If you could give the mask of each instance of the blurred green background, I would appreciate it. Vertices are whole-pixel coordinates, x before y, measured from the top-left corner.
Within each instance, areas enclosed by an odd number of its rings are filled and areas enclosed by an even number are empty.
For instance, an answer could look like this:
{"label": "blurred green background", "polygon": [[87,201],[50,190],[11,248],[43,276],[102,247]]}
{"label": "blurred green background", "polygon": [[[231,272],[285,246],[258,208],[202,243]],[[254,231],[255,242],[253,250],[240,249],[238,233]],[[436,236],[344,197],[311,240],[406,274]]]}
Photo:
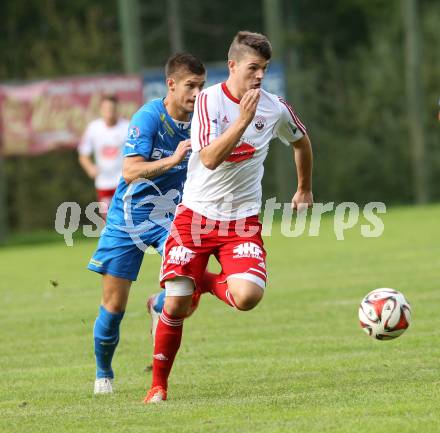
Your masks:
{"label": "blurred green background", "polygon": [[[360,204],[370,201],[384,201],[387,205],[431,202],[440,200],[440,158],[438,113],[440,57],[440,2],[435,0],[314,0],[251,0],[212,2],[200,0],[120,0],[77,0],[73,2],[30,0],[23,2],[5,0],[0,3],[0,15],[3,21],[0,42],[0,81],[10,83],[46,78],[103,73],[139,72],[150,67],[162,66],[171,52],[184,49],[200,57],[205,63],[224,62],[231,39],[237,31],[245,29],[267,33],[274,45],[276,58],[284,62],[287,81],[287,96],[308,128],[315,154],[314,191],[316,201],[355,201]],[[0,167],[5,186],[3,213],[10,232],[52,228],[57,206],[64,201],[77,201],[82,208],[95,199],[94,186],[78,166],[75,150],[61,150],[34,157],[7,157]],[[264,187],[266,197],[276,196],[284,202],[295,187],[295,177],[288,150],[275,145],[266,164]]]}

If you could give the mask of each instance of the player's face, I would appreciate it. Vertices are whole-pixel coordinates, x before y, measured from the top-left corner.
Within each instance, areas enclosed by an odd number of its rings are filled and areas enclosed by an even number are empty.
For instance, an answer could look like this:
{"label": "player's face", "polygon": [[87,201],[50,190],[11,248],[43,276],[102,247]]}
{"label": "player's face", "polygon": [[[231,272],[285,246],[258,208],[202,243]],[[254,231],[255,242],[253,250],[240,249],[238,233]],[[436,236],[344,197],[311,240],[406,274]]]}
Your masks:
{"label": "player's face", "polygon": [[104,100],[101,102],[100,111],[101,117],[108,126],[111,126],[115,124],[117,120],[117,105],[115,102],[108,100]]}
{"label": "player's face", "polygon": [[228,62],[231,76],[242,94],[251,89],[257,89],[261,87],[263,79],[269,63],[269,61],[255,53],[244,53],[239,61],[231,60]]}
{"label": "player's face", "polygon": [[195,100],[197,96],[202,90],[205,83],[205,75],[198,75],[191,73],[185,73],[174,79],[171,78],[169,84],[169,88],[173,95],[173,99],[182,111],[188,113],[192,113],[194,109]]}

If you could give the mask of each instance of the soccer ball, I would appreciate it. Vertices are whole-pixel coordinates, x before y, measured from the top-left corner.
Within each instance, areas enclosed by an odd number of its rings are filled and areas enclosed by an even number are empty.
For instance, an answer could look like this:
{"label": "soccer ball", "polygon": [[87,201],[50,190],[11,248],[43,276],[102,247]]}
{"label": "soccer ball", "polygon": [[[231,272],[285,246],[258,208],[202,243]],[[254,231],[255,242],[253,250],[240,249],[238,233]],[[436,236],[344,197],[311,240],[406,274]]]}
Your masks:
{"label": "soccer ball", "polygon": [[367,294],[359,306],[359,315],[360,325],[368,335],[379,340],[388,340],[396,338],[402,334],[409,327],[411,320],[411,307],[401,292],[388,288],[379,288]]}

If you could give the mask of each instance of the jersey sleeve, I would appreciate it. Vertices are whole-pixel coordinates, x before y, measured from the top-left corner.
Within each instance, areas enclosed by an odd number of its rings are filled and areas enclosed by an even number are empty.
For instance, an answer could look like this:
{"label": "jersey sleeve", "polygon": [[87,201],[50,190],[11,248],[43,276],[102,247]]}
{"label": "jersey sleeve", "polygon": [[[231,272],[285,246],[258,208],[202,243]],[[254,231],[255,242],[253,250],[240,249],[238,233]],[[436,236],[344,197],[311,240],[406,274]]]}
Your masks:
{"label": "jersey sleeve", "polygon": [[307,134],[307,130],[291,106],[282,98],[278,98],[278,104],[281,112],[279,121],[277,123],[274,133],[274,137],[279,138],[283,143],[287,145],[300,139]]}
{"label": "jersey sleeve", "polygon": [[140,155],[147,160],[150,158],[154,140],[158,130],[157,117],[152,113],[145,110],[140,110],[133,116],[128,127],[127,137],[123,149],[123,157],[134,156]]}
{"label": "jersey sleeve", "polygon": [[89,124],[86,129],[81,139],[80,143],[78,147],[78,154],[88,156],[92,155],[93,151],[93,129],[92,124]]}
{"label": "jersey sleeve", "polygon": [[216,104],[216,100],[213,94],[208,94],[205,92],[201,92],[197,97],[195,103],[195,108],[191,125],[191,140],[192,150],[197,152],[210,144],[218,135],[218,127],[219,123],[218,108]]}

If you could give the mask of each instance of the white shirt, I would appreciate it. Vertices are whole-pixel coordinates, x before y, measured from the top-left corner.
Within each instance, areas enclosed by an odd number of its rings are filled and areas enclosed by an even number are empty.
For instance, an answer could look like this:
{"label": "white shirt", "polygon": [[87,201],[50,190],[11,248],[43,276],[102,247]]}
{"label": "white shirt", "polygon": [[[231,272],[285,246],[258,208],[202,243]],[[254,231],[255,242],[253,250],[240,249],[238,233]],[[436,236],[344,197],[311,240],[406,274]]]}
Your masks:
{"label": "white shirt", "polygon": [[262,188],[261,183],[264,171],[263,164],[269,149],[269,143],[273,138],[278,138],[287,145],[303,137],[306,133],[306,129],[290,106],[282,98],[262,90],[255,117],[247,128],[229,157],[214,170],[206,168],[200,158],[200,150],[222,134],[239,116],[239,100],[233,97],[224,83],[209,87],[199,94],[196,100],[191,129],[192,154],[189,158],[187,180],[184,187],[182,203],[187,207],[211,219],[220,220],[234,220],[258,214],[261,207]]}
{"label": "white shirt", "polygon": [[96,166],[98,170],[98,174],[95,180],[95,187],[98,189],[113,189],[117,187],[122,170],[122,149],[127,136],[129,121],[125,119],[119,119],[114,126],[107,126],[103,119],[98,119],[91,122],[88,126],[81,140],[78,150],[79,154],[89,156],[93,154]]}

